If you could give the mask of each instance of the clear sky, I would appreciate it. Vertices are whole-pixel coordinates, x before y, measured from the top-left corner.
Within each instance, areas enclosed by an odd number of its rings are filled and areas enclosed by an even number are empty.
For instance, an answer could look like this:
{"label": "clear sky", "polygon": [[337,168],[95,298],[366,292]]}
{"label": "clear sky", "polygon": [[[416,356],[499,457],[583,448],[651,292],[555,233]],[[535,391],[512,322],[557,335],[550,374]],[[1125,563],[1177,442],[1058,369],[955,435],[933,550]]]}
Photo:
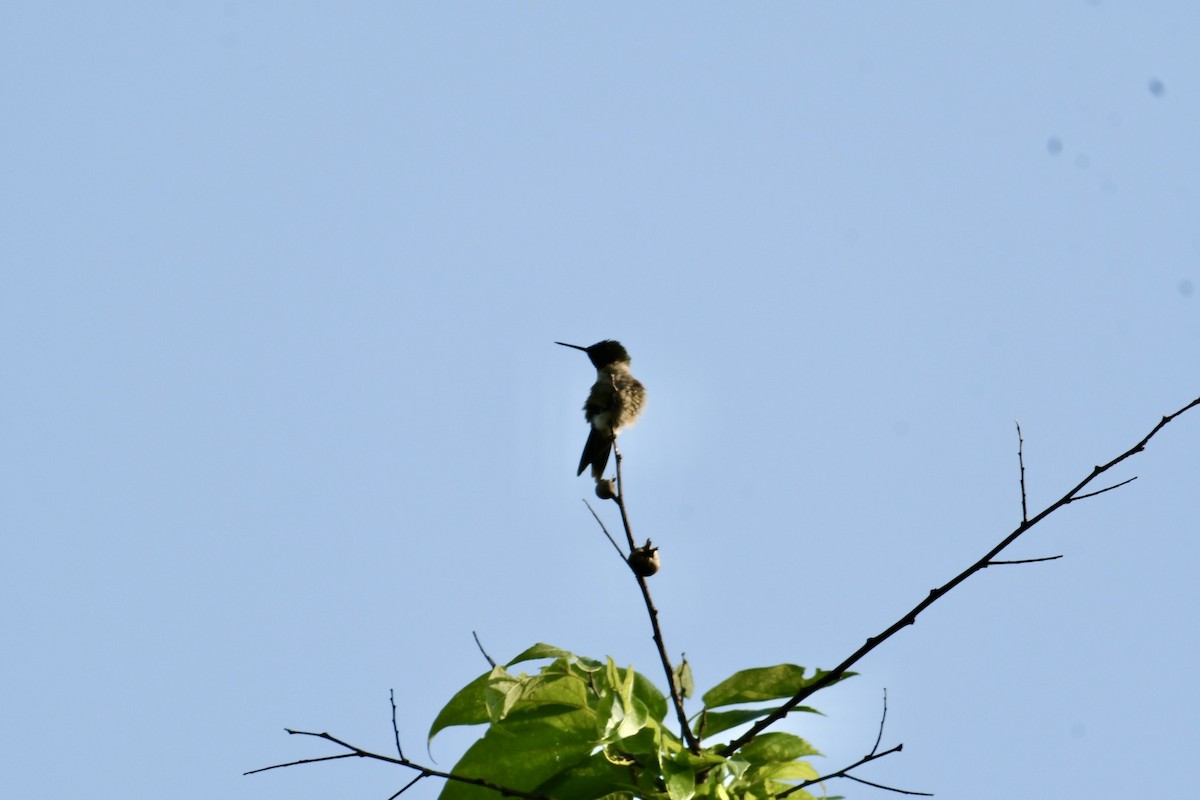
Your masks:
{"label": "clear sky", "polygon": [[[1040,508],[1200,392],[1200,7],[1193,2],[1037,1],[994,3],[4,3],[0,11],[0,361],[0,599],[5,653],[0,661],[0,794],[6,797],[385,798],[410,776],[401,770],[347,761],[242,777],[243,770],[335,750],[285,736],[284,726],[321,730],[385,751],[392,745],[388,691],[395,688],[403,739],[415,756],[441,703],[486,668],[470,632],[504,661],[538,640],[635,666],[661,681],[640,598],[582,503],[590,482],[573,474],[586,433],[580,406],[594,374],[583,355],[552,344],[620,338],[650,395],[646,415],[623,439],[633,525],[662,547],[663,572],[651,582],[672,653],[687,652],[702,690],[740,668],[785,662],[830,667],[996,543],[1020,518],[1014,419],[1023,423],[1030,505]],[[886,686],[890,710],[883,743],[906,746],[861,776],[947,798],[1175,796],[1194,787],[1200,412],[1180,419],[1115,476],[1139,481],[1059,513],[1013,548],[1011,558],[1064,554],[1056,562],[985,570],[860,664],[860,676],[812,700],[829,717],[788,723],[828,755],[817,766],[831,772],[870,750]],[[436,764],[448,769],[471,735],[452,729],[433,742]],[[880,791],[841,781],[830,792],[873,799]]]}

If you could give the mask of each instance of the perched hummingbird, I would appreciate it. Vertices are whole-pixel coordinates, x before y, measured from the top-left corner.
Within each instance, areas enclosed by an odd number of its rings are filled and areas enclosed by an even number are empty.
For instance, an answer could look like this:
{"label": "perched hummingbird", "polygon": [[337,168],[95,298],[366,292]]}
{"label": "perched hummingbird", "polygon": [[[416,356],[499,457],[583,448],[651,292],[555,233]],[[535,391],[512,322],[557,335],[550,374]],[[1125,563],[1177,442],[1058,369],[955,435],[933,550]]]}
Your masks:
{"label": "perched hummingbird", "polygon": [[640,414],[645,403],[645,388],[630,372],[630,355],[618,341],[604,340],[588,347],[558,342],[556,344],[584,351],[597,371],[597,378],[583,407],[586,419],[592,426],[581,457],[577,475],[581,474],[587,465],[591,465],[593,479],[600,480],[607,464],[613,443],[620,430],[633,424]]}

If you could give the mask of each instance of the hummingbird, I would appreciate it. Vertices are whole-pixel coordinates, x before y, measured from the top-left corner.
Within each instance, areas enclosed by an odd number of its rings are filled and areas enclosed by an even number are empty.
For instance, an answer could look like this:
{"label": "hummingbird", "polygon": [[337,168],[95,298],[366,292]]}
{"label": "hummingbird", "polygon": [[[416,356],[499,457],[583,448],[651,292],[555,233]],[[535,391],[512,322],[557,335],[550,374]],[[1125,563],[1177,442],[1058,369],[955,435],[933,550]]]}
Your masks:
{"label": "hummingbird", "polygon": [[576,474],[580,476],[587,466],[591,465],[593,478],[599,482],[606,467],[613,444],[618,433],[635,422],[645,405],[645,388],[630,372],[630,356],[624,347],[616,340],[604,340],[588,347],[560,342],[554,343],[586,352],[597,372],[597,378],[583,407],[585,418],[591,427]]}

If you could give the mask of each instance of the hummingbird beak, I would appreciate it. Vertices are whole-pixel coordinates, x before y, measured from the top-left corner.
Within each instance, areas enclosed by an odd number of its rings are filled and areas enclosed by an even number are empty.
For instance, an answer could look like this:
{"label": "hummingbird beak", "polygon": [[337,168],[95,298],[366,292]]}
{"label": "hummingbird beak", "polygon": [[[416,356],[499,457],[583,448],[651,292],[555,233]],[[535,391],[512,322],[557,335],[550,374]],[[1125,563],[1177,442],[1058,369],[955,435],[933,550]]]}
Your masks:
{"label": "hummingbird beak", "polygon": [[587,348],[580,346],[556,341],[555,344],[572,348],[587,352]]}

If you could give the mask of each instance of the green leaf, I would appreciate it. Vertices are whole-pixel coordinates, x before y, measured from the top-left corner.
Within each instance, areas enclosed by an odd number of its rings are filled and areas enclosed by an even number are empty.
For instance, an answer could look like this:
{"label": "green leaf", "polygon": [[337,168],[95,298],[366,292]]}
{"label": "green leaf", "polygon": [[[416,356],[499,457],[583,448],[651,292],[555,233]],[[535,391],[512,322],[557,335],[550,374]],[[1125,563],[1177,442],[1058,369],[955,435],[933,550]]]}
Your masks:
{"label": "green leaf", "polygon": [[[727,711],[705,711],[703,717],[703,736],[709,737],[754,720],[765,716],[776,709],[773,707],[753,709],[735,709]],[[820,714],[816,709],[806,706],[797,706],[788,713],[798,713],[802,712]]]}
{"label": "green leaf", "polygon": [[[787,795],[788,800],[817,800],[816,796],[805,790],[796,790]],[[836,796],[822,795],[819,800],[844,800],[843,796]]]}
{"label": "green leaf", "polygon": [[576,658],[575,654],[570,651],[542,643],[539,643],[532,646],[511,660],[504,666],[511,666],[526,661],[545,658],[574,660]]}
{"label": "green leaf", "polygon": [[658,729],[658,723],[650,718],[644,703],[636,698],[623,698],[612,692],[607,692],[595,706],[602,741],[608,743],[621,741],[633,736],[650,724]]}
{"label": "green leaf", "polygon": [[670,800],[691,800],[696,791],[696,774],[687,763],[674,759],[663,759],[661,764]]}
{"label": "green leaf", "polygon": [[[737,672],[708,691],[703,697],[705,705],[710,708],[741,703],[756,702],[793,697],[801,690],[821,679],[829,673],[819,669],[810,677],[805,677],[805,667],[789,664],[782,664],[770,667],[754,668]],[[839,681],[856,674],[848,672],[839,677]]]}
{"label": "green leaf", "polygon": [[574,675],[550,674],[523,678],[517,687],[508,689],[504,697],[506,705],[504,717],[493,717],[493,723],[506,719],[528,719],[562,714],[589,708],[588,688],[582,679]]}
{"label": "green leaf", "polygon": [[529,648],[511,660],[506,666],[510,666],[527,661],[547,658],[561,660],[566,664],[574,665],[586,672],[594,672],[603,667],[603,663],[586,657],[577,655],[570,651],[543,643],[538,643]]}
{"label": "green leaf", "polygon": [[724,770],[712,770],[708,774],[703,785],[698,788],[698,795],[709,800],[734,800],[727,786],[727,776]]}
{"label": "green leaf", "polygon": [[792,734],[784,732],[768,732],[758,736],[738,752],[738,758],[746,761],[753,765],[775,764],[793,761],[801,757],[820,754],[811,744]]}
{"label": "green leaf", "polygon": [[[591,710],[581,710],[530,719],[509,720],[491,725],[483,737],[471,746],[451,771],[459,775],[483,778],[497,785],[528,792],[577,766],[588,758],[594,746],[595,717]],[[447,781],[440,795],[443,800],[496,800],[496,794],[491,790],[455,781]]]}
{"label": "green leaf", "polygon": [[[439,731],[447,727],[458,725],[470,725],[486,723],[490,720],[485,697],[489,682],[496,670],[481,675],[455,694],[439,713],[432,724],[428,737],[430,742]],[[497,669],[503,672],[502,667]]]}
{"label": "green leaf", "polygon": [[628,798],[637,792],[637,787],[629,783],[629,767],[612,763],[603,753],[597,752],[573,767],[558,773],[534,789],[533,793],[547,797],[570,798],[574,800],[599,800],[606,797],[618,797]]}
{"label": "green leaf", "polygon": [[712,748],[702,749],[699,754],[694,754],[684,748],[672,757],[677,761],[688,764],[693,771],[697,773],[710,770],[714,767],[726,764],[729,760],[718,754]]}
{"label": "green leaf", "polygon": [[781,781],[790,780],[815,780],[820,777],[820,773],[809,763],[804,761],[792,761],[787,763],[768,765],[759,770],[758,774],[768,779]]}
{"label": "green leaf", "polygon": [[650,717],[655,720],[660,722],[666,717],[668,710],[668,704],[665,696],[650,680],[640,673],[635,672],[633,686],[633,697],[643,703]]}
{"label": "green leaf", "polygon": [[458,692],[439,713],[430,729],[429,741],[443,728],[458,725],[469,725],[500,721],[512,716],[522,717],[543,716],[588,706],[587,686],[583,679],[573,674],[558,673],[530,676],[523,674],[515,676],[498,666],[491,671],[480,676]]}
{"label": "green leaf", "polygon": [[[793,791],[787,795],[788,800],[817,800],[817,797],[804,789]],[[844,800],[844,796],[839,796],[821,795],[820,800]]]}
{"label": "green leaf", "polygon": [[681,699],[687,699],[693,696],[695,689],[693,675],[690,665],[684,656],[679,666],[674,671],[676,684],[679,688]]}
{"label": "green leaf", "polygon": [[600,682],[601,691],[606,689],[616,692],[623,692],[623,687],[628,686],[629,676],[632,672],[632,697],[642,702],[651,719],[662,721],[668,713],[668,704],[665,696],[647,677],[629,668],[621,668],[613,666],[611,674],[607,666],[603,673],[596,673],[595,677],[605,676]]}
{"label": "green leaf", "polygon": [[634,698],[630,703],[629,708],[625,710],[624,715],[617,728],[616,735],[622,739],[634,736],[647,725],[651,723],[647,710],[644,704]]}
{"label": "green leaf", "polygon": [[661,736],[663,732],[655,723],[643,728],[633,735],[622,739],[614,743],[612,747],[624,753],[643,756],[650,756],[657,759],[661,743]]}
{"label": "green leaf", "polygon": [[513,707],[521,699],[528,676],[523,674],[515,677],[500,667],[495,667],[490,674],[484,694],[484,698],[489,717],[489,721],[496,722],[505,718]]}

